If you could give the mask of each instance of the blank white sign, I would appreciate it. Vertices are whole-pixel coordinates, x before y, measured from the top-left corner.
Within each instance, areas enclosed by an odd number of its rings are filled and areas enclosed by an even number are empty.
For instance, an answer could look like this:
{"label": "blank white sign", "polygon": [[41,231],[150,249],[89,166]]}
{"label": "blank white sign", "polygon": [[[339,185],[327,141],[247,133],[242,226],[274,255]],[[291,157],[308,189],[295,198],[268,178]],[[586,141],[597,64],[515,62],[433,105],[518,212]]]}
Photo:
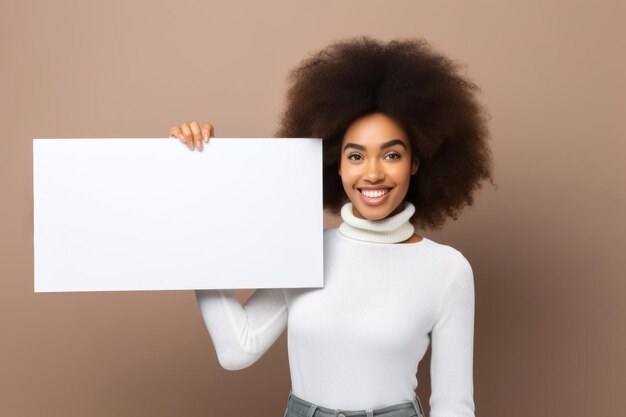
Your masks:
{"label": "blank white sign", "polygon": [[322,140],[309,138],[211,138],[202,151],[191,151],[175,138],[116,138],[112,139],[33,139],[34,217],[34,292],[148,290],[184,290],[195,289],[323,287],[323,271]]}

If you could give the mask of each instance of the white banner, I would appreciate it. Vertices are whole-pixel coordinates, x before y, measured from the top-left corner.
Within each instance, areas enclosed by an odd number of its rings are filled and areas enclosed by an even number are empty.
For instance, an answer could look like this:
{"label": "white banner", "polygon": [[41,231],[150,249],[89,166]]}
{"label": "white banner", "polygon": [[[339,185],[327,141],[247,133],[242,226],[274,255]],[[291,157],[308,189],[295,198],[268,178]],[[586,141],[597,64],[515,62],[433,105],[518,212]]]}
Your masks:
{"label": "white banner", "polygon": [[34,292],[146,290],[188,290],[193,289],[323,287],[322,140],[306,138],[211,138],[202,152],[190,150],[175,138],[115,138],[111,139],[33,139],[34,217]]}

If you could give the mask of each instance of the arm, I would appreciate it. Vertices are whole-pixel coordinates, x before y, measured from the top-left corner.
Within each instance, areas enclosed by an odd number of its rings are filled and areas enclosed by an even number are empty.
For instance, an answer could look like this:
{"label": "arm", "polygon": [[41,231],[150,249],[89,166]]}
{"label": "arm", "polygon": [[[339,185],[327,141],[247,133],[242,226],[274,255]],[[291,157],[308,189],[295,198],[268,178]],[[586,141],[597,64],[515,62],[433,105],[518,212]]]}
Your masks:
{"label": "arm", "polygon": [[256,362],[273,344],[284,331],[287,324],[287,308],[282,288],[271,288],[269,289],[257,289],[242,307],[234,295],[234,290],[195,290],[196,296],[201,313],[208,331],[214,344],[220,365],[227,370],[237,370],[245,368]]}
{"label": "arm", "polygon": [[[200,311],[208,331],[213,341],[220,365],[224,368],[230,370],[237,370],[250,366],[260,358],[283,332],[287,324],[287,310],[283,289],[258,289],[243,306],[239,302],[234,296],[234,290],[196,290],[195,292]],[[176,126],[170,129],[170,136],[178,138],[181,142],[186,143],[190,150],[194,150],[194,146],[201,152],[203,148],[202,142],[208,143],[210,137],[214,136],[214,129],[212,123],[207,123],[201,130],[198,122],[194,120],[188,124],[184,122],[180,127]]]}
{"label": "arm", "polygon": [[438,319],[432,329],[430,417],[475,417],[475,407],[473,396],[473,350],[474,328],[474,287],[473,272],[468,260],[463,257],[456,268],[451,282],[443,297]]}

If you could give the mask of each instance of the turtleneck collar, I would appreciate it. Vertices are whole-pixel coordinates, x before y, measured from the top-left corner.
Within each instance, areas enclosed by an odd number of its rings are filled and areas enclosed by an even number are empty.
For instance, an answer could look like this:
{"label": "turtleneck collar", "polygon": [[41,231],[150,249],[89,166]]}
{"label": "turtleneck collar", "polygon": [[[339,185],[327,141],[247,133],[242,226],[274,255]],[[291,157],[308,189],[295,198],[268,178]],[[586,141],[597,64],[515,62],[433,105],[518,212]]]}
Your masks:
{"label": "turtleneck collar", "polygon": [[404,209],[400,212],[392,216],[379,220],[369,220],[356,217],[353,213],[353,206],[351,202],[346,203],[341,210],[341,216],[343,220],[339,227],[339,232],[345,236],[359,240],[378,243],[396,243],[404,241],[410,238],[414,233],[414,227],[409,221],[415,210],[415,206],[408,201],[404,201]]}

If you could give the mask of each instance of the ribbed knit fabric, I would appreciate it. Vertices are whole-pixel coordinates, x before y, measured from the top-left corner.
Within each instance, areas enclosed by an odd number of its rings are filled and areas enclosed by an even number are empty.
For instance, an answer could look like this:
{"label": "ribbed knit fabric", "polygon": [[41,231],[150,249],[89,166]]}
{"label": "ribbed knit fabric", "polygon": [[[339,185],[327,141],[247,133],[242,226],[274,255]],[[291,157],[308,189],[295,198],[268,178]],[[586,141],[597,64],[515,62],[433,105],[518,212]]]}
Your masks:
{"label": "ribbed knit fabric", "polygon": [[344,235],[358,240],[382,243],[394,243],[401,242],[410,238],[414,233],[414,226],[408,221],[415,212],[415,208],[412,203],[405,201],[403,210],[393,216],[388,217],[384,219],[372,221],[356,217],[353,212],[353,205],[351,202],[344,205],[341,210],[341,215],[343,222],[339,227],[339,231]]}
{"label": "ribbed knit fabric", "polygon": [[[472,268],[466,258],[456,249],[425,238],[415,243],[384,243],[361,240],[365,235],[377,239],[400,239],[396,226],[381,232],[379,220],[358,223],[358,228],[375,232],[370,234],[340,227],[324,231],[324,288],[258,289],[242,307],[232,290],[197,290],[196,294],[202,316],[214,344],[218,360],[222,367],[231,370],[246,368],[258,360],[288,328],[288,351],[292,390],[295,395],[308,401],[328,408],[350,410],[374,409],[411,400],[418,385],[416,374],[420,362],[431,343],[431,378],[430,417],[474,417],[473,372],[474,285]],[[398,218],[405,218],[411,209],[408,204]],[[342,219],[356,227],[351,216],[342,217]]]}

